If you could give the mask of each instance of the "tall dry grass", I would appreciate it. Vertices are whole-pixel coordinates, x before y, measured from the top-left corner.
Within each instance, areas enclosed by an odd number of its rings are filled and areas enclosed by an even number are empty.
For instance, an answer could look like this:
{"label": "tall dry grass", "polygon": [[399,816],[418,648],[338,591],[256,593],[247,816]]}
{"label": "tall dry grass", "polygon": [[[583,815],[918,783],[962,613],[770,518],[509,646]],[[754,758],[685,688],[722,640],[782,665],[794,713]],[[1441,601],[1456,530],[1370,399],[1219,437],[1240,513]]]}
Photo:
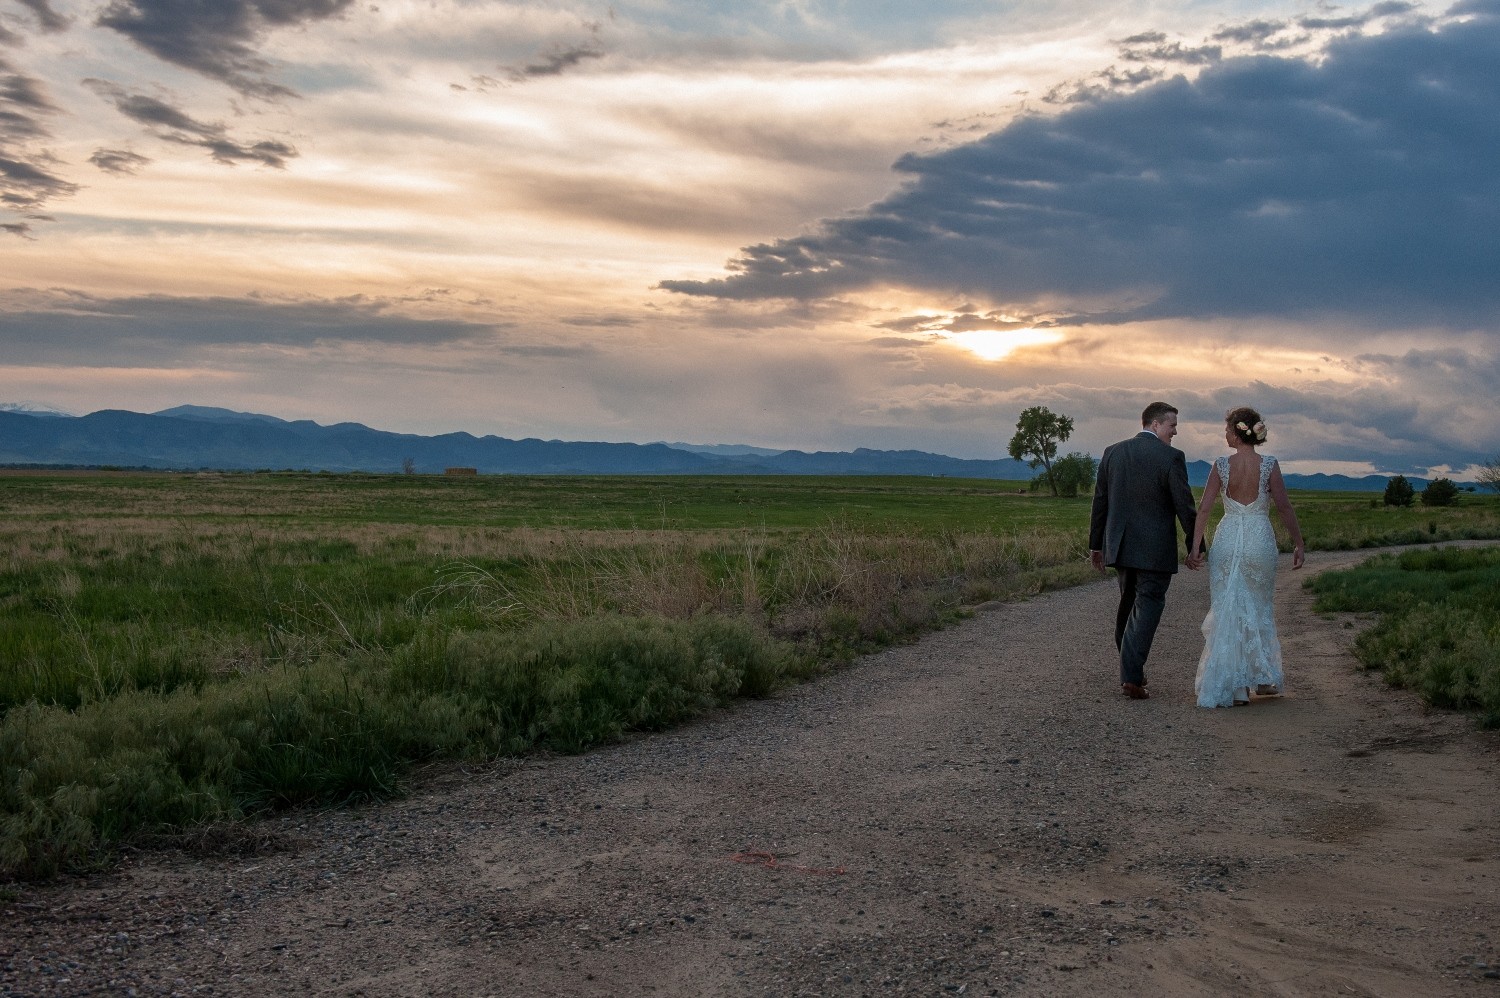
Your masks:
{"label": "tall dry grass", "polygon": [[0,652],[9,664],[0,676],[0,767],[0,876],[38,876],[94,864],[131,836],[305,803],[370,798],[394,792],[406,768],[420,759],[488,757],[540,747],[575,752],[632,731],[660,728],[742,696],[762,696],[859,651],[934,627],[970,603],[1023,593],[1080,578],[1085,564],[1076,538],[1047,530],[998,536],[976,531],[913,533],[862,531],[831,521],[813,530],[574,530],[358,524],[322,528],[122,519],[85,520],[69,528],[0,529]]}

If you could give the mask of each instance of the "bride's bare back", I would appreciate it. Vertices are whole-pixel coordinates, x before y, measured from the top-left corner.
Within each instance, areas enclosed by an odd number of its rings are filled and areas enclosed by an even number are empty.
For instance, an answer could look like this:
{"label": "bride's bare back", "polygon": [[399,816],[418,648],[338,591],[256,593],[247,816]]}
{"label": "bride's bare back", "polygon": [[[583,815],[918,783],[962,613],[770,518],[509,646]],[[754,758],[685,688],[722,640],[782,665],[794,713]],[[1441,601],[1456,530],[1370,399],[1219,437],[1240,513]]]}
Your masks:
{"label": "bride's bare back", "polygon": [[1229,481],[1226,491],[1227,496],[1242,505],[1248,505],[1256,501],[1259,495],[1262,459],[1252,447],[1239,447],[1228,457],[1229,471]]}

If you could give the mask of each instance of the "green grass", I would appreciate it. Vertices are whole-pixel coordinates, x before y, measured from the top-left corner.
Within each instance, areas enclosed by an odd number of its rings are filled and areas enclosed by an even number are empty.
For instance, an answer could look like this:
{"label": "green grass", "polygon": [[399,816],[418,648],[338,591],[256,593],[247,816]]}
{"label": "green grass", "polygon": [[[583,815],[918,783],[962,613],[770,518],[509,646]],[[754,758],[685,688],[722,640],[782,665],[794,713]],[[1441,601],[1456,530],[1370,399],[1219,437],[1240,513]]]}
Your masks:
{"label": "green grass", "polygon": [[[1088,497],[1061,508],[1048,498],[1025,495],[1025,482],[906,477],[716,476],[477,476],[473,477],[348,475],[294,473],[169,475],[160,474],[0,473],[4,505],[23,511],[38,522],[68,523],[83,516],[158,515],[221,523],[243,523],[247,517],[266,523],[329,524],[395,523],[440,526],[483,524],[487,526],[606,530],[811,528],[832,518],[859,527],[896,523],[934,529],[1056,521],[1087,522]],[[1002,499],[1003,508],[987,508]]]}
{"label": "green grass", "polygon": [[1013,485],[932,480],[802,479],[770,482],[580,479],[458,481],[292,475],[230,476],[0,476],[0,767],[0,874],[35,877],[104,861],[112,845],[139,835],[308,803],[337,803],[389,795],[413,762],[484,758],[539,749],[573,752],[637,731],[658,730],[742,696],[762,696],[868,649],[938,626],[967,604],[1072,583],[1085,572],[1077,525],[1087,507],[1016,495]]}
{"label": "green grass", "polygon": [[1311,581],[1319,611],[1379,612],[1380,620],[1356,640],[1356,653],[1368,668],[1380,670],[1390,685],[1413,689],[1434,707],[1476,710],[1481,727],[1500,728],[1500,548],[1436,548],[1379,556],[1352,570],[1324,573]]}
{"label": "green grass", "polygon": [[1418,504],[1404,508],[1383,506],[1377,493],[1349,492],[1296,492],[1291,496],[1310,550],[1342,550],[1466,539],[1484,539],[1500,537],[1500,495],[1464,492],[1455,506],[1427,508]]}
{"label": "green grass", "polygon": [[[657,730],[744,696],[763,696],[862,653],[942,625],[982,600],[1012,598],[1093,578],[1084,555],[1090,500],[1026,495],[1020,483],[918,478],[599,478],[25,473],[0,475],[0,877],[39,876],[107,861],[112,846],[135,837],[287,807],[378,798],[396,792],[413,763],[435,759],[482,759],[540,749],[573,753],[636,731]],[[1310,546],[1361,546],[1416,528],[1420,538],[1500,534],[1500,503],[1478,501],[1417,513],[1370,508],[1367,495],[1297,494]]]}

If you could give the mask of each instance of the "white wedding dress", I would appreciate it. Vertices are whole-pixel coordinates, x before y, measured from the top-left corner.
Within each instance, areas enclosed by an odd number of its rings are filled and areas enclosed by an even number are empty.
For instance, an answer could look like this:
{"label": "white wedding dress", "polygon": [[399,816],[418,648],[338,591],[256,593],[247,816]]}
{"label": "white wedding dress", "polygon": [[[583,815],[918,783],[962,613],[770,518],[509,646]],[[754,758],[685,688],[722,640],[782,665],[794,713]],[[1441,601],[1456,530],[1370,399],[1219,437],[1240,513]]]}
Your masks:
{"label": "white wedding dress", "polygon": [[1199,707],[1228,707],[1245,696],[1245,688],[1267,683],[1282,690],[1284,681],[1281,653],[1274,620],[1273,599],[1278,550],[1269,515],[1268,481],[1276,464],[1274,457],[1261,456],[1257,499],[1243,505],[1228,496],[1229,470],[1228,457],[1218,457],[1214,466],[1220,480],[1224,514],[1213,536],[1208,555],[1211,608],[1202,626],[1205,642],[1195,682]]}

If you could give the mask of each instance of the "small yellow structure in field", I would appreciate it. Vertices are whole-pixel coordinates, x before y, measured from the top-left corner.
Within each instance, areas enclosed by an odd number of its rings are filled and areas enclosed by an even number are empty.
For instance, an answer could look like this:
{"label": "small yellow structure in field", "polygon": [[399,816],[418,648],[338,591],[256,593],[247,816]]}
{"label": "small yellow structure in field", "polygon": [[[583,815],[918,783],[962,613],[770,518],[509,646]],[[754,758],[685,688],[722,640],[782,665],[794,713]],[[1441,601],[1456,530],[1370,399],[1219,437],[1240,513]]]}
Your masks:
{"label": "small yellow structure in field", "polygon": [[444,473],[448,476],[474,476],[478,473],[476,468],[468,467],[447,467]]}

